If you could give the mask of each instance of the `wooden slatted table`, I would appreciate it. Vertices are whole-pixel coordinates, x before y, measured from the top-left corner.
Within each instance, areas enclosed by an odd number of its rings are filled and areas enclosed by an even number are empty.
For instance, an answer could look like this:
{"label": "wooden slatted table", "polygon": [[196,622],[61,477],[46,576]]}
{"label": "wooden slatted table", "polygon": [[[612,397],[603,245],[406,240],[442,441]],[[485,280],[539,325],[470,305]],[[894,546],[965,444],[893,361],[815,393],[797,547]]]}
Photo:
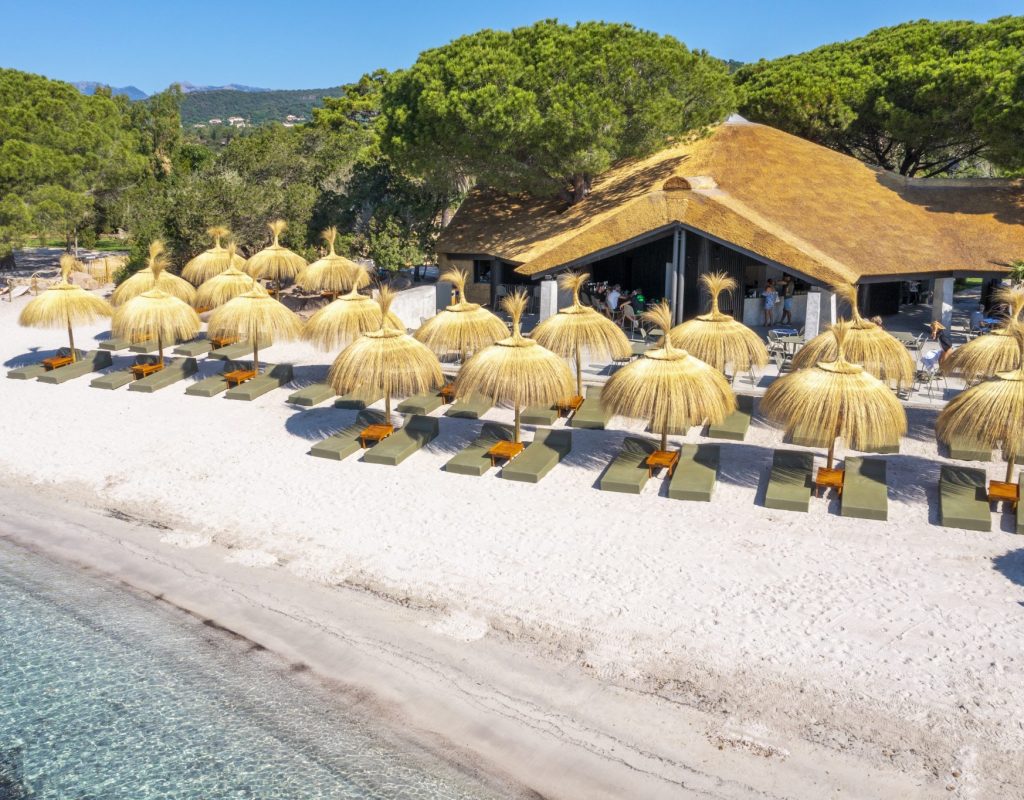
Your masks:
{"label": "wooden slatted table", "polygon": [[569,414],[578,410],[584,401],[583,396],[574,396],[569,398],[557,401],[555,405],[559,413],[559,416],[568,416]]}
{"label": "wooden slatted table", "polygon": [[223,375],[229,386],[237,386],[256,377],[257,373],[255,370],[235,370],[223,373]]}
{"label": "wooden slatted table", "polygon": [[821,467],[818,471],[815,480],[815,496],[819,497],[822,491],[831,488],[835,489],[840,496],[842,495],[845,473],[845,469]]}
{"label": "wooden slatted table", "polygon": [[440,389],[439,394],[446,403],[451,403],[454,399],[454,382],[449,382]]}
{"label": "wooden slatted table", "polygon": [[210,341],[216,350],[217,349],[239,342],[237,337],[210,337]]}
{"label": "wooden slatted table", "polygon": [[1017,509],[1019,498],[1019,487],[1017,483],[1008,483],[994,480],[989,482],[988,497],[988,502],[998,502],[1003,501],[1011,503],[1013,511]]}
{"label": "wooden slatted table", "polygon": [[668,477],[672,477],[675,468],[678,462],[680,454],[679,450],[671,451],[664,451],[658,450],[651,453],[647,458],[645,463],[648,468],[648,477],[652,477],[655,469],[660,468],[668,468]]}
{"label": "wooden slatted table", "polygon": [[43,359],[42,363],[46,370],[53,370],[70,364],[74,362],[74,358],[69,355],[67,356],[56,356],[44,359]]}
{"label": "wooden slatted table", "polygon": [[500,441],[491,447],[487,453],[490,458],[492,467],[496,465],[498,460],[503,460],[510,461],[522,452],[524,448],[524,444],[520,442],[504,441]]}
{"label": "wooden slatted table", "polygon": [[389,424],[375,424],[367,427],[360,433],[360,442],[363,449],[367,448],[367,441],[379,442],[391,435],[394,431],[394,427]]}
{"label": "wooden slatted table", "polygon": [[136,379],[140,379],[160,371],[164,368],[164,365],[156,362],[146,363],[136,364],[131,367],[131,371]]}

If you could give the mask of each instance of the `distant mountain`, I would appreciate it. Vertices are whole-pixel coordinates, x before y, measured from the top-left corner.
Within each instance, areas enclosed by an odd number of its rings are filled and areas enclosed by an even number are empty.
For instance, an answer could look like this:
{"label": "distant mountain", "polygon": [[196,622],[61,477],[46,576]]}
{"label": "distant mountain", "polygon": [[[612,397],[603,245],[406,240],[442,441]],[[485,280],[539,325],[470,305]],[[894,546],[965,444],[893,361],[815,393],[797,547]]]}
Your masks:
{"label": "distant mountain", "polygon": [[253,93],[273,91],[268,89],[235,84],[231,84],[220,86],[205,86],[197,85],[187,82],[179,82],[182,92],[186,94],[201,92],[222,91],[226,90]]}
{"label": "distant mountain", "polygon": [[[146,93],[134,86],[130,85],[125,87],[109,87],[113,95],[124,95],[133,101],[145,99],[149,96]],[[90,95],[94,94],[99,87],[109,85],[103,83],[88,81],[71,82],[83,94]]]}
{"label": "distant mountain", "polygon": [[273,121],[282,122],[290,115],[308,120],[312,118],[312,108],[323,106],[322,97],[339,97],[342,93],[340,86],[322,89],[292,90],[263,90],[215,89],[189,92],[182,98],[181,111],[182,124],[187,127],[197,124],[209,124],[210,119],[220,119],[226,123],[229,117],[242,117],[249,125],[257,125]]}

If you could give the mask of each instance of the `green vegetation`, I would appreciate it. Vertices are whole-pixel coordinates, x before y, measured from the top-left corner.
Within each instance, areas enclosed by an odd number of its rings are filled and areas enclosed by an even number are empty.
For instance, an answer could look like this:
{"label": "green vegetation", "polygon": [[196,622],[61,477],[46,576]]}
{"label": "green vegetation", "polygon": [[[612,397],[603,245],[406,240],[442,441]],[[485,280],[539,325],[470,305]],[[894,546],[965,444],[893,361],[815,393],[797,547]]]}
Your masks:
{"label": "green vegetation", "polygon": [[322,106],[324,97],[339,97],[342,92],[342,86],[332,88],[303,90],[275,90],[252,92],[233,90],[217,90],[187,93],[183,95],[181,105],[181,122],[188,127],[197,124],[209,124],[209,120],[218,118],[226,121],[228,117],[236,116],[245,118],[251,124],[258,125],[268,122],[284,122],[288,114],[311,120],[313,108]]}

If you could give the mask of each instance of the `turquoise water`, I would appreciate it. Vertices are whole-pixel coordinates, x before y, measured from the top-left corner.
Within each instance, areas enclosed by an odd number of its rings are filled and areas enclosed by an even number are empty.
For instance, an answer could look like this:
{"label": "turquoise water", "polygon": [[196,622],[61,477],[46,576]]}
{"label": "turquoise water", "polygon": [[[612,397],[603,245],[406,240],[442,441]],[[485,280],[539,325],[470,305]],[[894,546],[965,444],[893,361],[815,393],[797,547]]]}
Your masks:
{"label": "turquoise water", "polygon": [[391,738],[339,706],[324,689],[257,648],[111,583],[93,579],[0,541],[0,800],[18,800],[22,797],[68,800],[287,800],[291,798],[407,798],[429,800],[495,797],[464,774]]}

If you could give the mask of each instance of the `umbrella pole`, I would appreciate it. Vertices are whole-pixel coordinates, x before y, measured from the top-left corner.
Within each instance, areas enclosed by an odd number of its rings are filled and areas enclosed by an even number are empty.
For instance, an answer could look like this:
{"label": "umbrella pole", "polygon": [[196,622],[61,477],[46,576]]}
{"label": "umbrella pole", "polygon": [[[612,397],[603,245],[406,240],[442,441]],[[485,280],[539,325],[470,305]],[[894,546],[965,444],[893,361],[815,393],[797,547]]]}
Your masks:
{"label": "umbrella pole", "polygon": [[162,333],[158,333],[157,339],[158,343],[159,360],[159,364],[161,368],[164,366],[163,343],[162,338]]}
{"label": "umbrella pole", "polygon": [[257,373],[259,372],[258,351],[258,332],[253,338],[253,371]]}
{"label": "umbrella pole", "polygon": [[386,414],[385,424],[391,425],[391,397],[389,391],[385,393],[385,416]]}
{"label": "umbrella pole", "polygon": [[1012,483],[1013,473],[1015,465],[1015,452],[1011,450],[1011,451],[1007,453],[1007,468],[1005,482],[1008,483]]}
{"label": "umbrella pole", "polygon": [[575,350],[575,361],[577,385],[577,396],[582,397],[583,394],[582,389],[581,364],[581,356],[578,344]]}
{"label": "umbrella pole", "polygon": [[520,420],[520,408],[517,403],[515,407],[514,416],[514,443],[520,443],[520,434],[521,427]]}
{"label": "umbrella pole", "polygon": [[667,424],[663,427],[661,435],[661,445],[660,447],[661,451],[667,451],[667,441],[668,429]]}
{"label": "umbrella pole", "polygon": [[68,331],[70,347],[70,355],[73,363],[77,361],[73,332],[70,316],[70,313],[68,316],[68,323],[67,327]]}

